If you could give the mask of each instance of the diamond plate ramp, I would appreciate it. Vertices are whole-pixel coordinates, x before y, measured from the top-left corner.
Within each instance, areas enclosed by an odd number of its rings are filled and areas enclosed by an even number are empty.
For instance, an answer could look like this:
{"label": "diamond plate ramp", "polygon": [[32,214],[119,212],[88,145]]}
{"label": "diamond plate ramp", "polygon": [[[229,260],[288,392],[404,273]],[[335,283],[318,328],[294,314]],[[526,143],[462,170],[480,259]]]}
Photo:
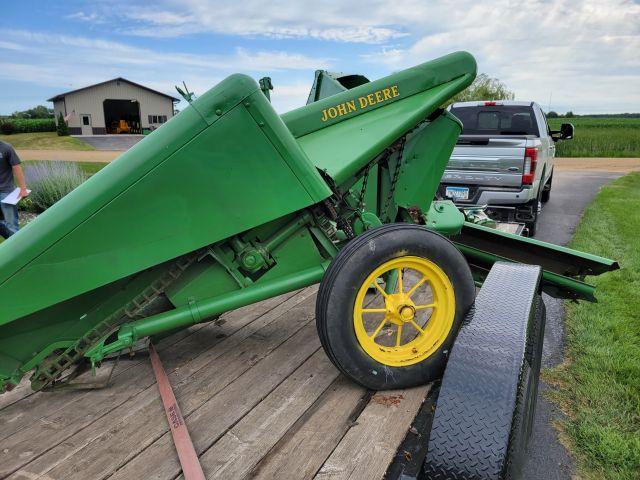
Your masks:
{"label": "diamond plate ramp", "polygon": [[513,263],[497,263],[493,267],[477,297],[474,307],[467,316],[454,345],[445,371],[433,421],[423,473],[427,479],[485,480],[518,478],[522,458],[530,431],[537,389],[545,315],[544,306],[539,295],[540,267]]}

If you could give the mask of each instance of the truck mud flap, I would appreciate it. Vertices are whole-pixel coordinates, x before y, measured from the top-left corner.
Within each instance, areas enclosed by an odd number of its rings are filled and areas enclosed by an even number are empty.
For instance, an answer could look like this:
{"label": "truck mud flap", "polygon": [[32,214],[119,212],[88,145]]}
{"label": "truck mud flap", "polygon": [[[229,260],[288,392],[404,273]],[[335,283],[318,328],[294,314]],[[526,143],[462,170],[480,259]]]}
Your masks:
{"label": "truck mud flap", "polygon": [[428,448],[421,477],[429,479],[486,480],[518,478],[531,429],[535,406],[546,314],[539,290],[541,267],[509,263],[496,263],[487,277],[474,306],[467,316],[452,350],[442,381],[428,442]]}

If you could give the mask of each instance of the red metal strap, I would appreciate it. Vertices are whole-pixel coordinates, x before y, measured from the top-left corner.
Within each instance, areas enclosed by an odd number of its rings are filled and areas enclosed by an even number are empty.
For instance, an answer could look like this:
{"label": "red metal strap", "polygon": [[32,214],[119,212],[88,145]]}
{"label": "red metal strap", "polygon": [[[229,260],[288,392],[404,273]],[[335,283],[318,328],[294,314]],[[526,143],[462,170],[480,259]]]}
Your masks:
{"label": "red metal strap", "polygon": [[153,345],[150,342],[149,347],[151,361],[173,439],[185,479],[186,480],[205,480],[204,474],[188,431],[168,378],[160,359]]}

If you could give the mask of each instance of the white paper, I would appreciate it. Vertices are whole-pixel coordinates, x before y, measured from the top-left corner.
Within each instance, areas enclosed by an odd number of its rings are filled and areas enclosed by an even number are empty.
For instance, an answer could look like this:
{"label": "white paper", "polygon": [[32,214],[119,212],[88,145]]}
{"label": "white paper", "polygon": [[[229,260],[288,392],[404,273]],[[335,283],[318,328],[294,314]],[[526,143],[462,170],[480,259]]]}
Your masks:
{"label": "white paper", "polygon": [[[20,188],[17,188],[4,198],[1,202],[6,204],[15,205],[19,202],[21,198],[20,195]],[[29,193],[32,191],[28,190],[26,191]]]}

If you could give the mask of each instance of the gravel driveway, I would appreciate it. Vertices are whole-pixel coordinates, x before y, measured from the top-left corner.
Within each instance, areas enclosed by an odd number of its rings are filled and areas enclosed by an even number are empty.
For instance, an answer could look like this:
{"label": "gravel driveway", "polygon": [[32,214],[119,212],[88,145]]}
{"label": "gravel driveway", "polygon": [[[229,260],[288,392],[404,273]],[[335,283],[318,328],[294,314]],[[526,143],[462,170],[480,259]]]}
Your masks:
{"label": "gravel driveway", "polygon": [[73,137],[88,144],[101,151],[125,151],[127,150],[144,138],[144,135],[128,135],[123,134],[119,135],[74,135]]}

